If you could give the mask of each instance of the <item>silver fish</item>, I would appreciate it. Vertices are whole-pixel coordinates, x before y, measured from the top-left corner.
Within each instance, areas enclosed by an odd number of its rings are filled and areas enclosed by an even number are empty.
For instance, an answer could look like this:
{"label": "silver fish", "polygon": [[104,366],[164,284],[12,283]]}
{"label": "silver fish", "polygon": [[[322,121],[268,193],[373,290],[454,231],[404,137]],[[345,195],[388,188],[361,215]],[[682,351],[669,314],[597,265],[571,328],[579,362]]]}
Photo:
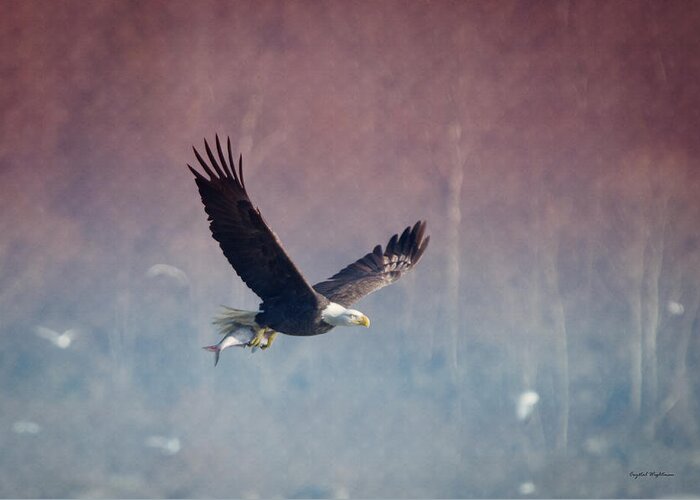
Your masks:
{"label": "silver fish", "polygon": [[[241,347],[249,347],[251,340],[255,337],[255,333],[252,327],[248,326],[240,326],[240,327],[224,336],[221,341],[217,344],[203,347],[203,349],[215,353],[215,366],[218,364],[220,353],[227,348],[236,346]],[[259,347],[267,347],[269,340],[266,335],[260,342]]]}

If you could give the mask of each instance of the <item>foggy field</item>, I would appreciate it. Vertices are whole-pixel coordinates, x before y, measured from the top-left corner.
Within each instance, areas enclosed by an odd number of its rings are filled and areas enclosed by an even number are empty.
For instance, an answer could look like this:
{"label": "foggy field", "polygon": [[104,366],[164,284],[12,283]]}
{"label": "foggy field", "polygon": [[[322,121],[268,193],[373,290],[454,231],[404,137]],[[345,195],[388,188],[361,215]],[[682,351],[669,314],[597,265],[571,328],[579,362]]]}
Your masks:
{"label": "foggy field", "polygon": [[[0,8],[0,497],[115,498],[369,498],[687,497],[700,495],[700,392],[700,4],[693,2],[448,2],[247,2],[3,1]],[[309,283],[325,279],[419,219],[427,219],[431,245],[410,275],[356,304],[371,320],[371,329],[339,328],[312,338],[280,335],[268,351],[226,350],[217,366],[201,347],[219,341],[211,321],[222,305],[255,310],[259,301],[235,274],[212,237],[189,165],[197,162],[191,148],[219,133],[242,155],[247,191]]]}

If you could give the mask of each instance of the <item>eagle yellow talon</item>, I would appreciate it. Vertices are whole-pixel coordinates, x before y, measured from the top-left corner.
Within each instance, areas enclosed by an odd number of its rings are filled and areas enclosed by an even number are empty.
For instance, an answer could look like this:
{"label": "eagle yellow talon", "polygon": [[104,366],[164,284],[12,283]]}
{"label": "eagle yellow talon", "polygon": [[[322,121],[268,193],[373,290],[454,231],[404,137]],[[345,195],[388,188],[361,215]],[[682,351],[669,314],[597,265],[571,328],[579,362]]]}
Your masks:
{"label": "eagle yellow talon", "polygon": [[262,328],[257,331],[255,336],[254,337],[248,344],[248,346],[253,347],[259,347],[262,340],[265,336],[265,334],[266,329]]}
{"label": "eagle yellow talon", "polygon": [[[272,344],[277,334],[278,333],[268,328],[260,328],[256,333],[254,337],[248,342],[247,346],[252,348],[257,347],[263,350],[269,348]],[[265,342],[263,346],[263,341]]]}
{"label": "eagle yellow talon", "polygon": [[261,347],[262,351],[267,349],[271,346],[277,335],[277,332],[271,331],[273,330],[268,330],[270,333],[266,336],[267,340],[267,344]]}

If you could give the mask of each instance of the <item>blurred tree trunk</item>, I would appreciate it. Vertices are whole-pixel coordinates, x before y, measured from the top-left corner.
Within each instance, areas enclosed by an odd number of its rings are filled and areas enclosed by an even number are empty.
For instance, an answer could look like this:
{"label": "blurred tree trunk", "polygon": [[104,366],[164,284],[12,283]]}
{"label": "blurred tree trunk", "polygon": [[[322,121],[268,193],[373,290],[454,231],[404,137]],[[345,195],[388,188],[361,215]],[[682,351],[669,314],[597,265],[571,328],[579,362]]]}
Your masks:
{"label": "blurred tree trunk", "polygon": [[645,375],[643,382],[642,412],[646,420],[651,418],[657,406],[658,390],[658,376],[657,343],[659,324],[659,313],[660,307],[659,286],[662,270],[665,232],[665,207],[660,212],[660,216],[655,213],[651,213],[651,219],[645,233],[646,241],[643,259],[643,273],[641,286],[640,335],[643,342],[643,349],[642,368]]}
{"label": "blurred tree trunk", "polygon": [[[455,437],[460,442],[464,442],[463,394],[460,370],[461,330],[462,325],[460,312],[461,248],[460,228],[461,224],[461,203],[463,179],[463,168],[464,162],[461,146],[462,126],[457,122],[450,126],[449,135],[453,142],[454,157],[448,179],[447,196],[447,221],[448,225],[446,275],[446,287],[448,323],[450,343],[448,356],[449,370],[453,384],[459,396],[455,398],[456,412],[457,417]],[[460,446],[459,453],[459,461],[463,461],[462,450]]]}
{"label": "blurred tree trunk", "polygon": [[560,449],[566,449],[568,444],[568,435],[570,399],[570,383],[568,341],[568,333],[566,325],[566,314],[564,304],[559,285],[558,261],[560,232],[568,223],[568,207],[555,206],[546,198],[539,203],[538,212],[545,224],[537,232],[543,243],[538,245],[538,265],[542,271],[543,283],[540,288],[544,290],[546,296],[540,305],[543,316],[548,311],[547,317],[542,317],[541,322],[542,328],[553,330],[555,340],[554,350],[557,370],[561,378],[557,382],[560,401],[559,405],[559,422],[556,440],[556,447]]}
{"label": "blurred tree trunk", "polygon": [[660,411],[659,390],[658,338],[663,304],[661,285],[663,274],[665,245],[667,234],[669,201],[678,188],[675,184],[674,175],[668,174],[675,171],[677,162],[673,158],[661,159],[646,151],[630,158],[622,166],[623,171],[634,173],[639,181],[623,188],[624,201],[626,205],[621,223],[627,225],[633,234],[628,257],[630,263],[628,287],[630,291],[631,322],[634,339],[631,344],[630,361],[631,407],[635,416],[651,436]]}
{"label": "blurred tree trunk", "polygon": [[448,253],[446,274],[447,284],[449,331],[451,342],[450,355],[450,367],[453,379],[456,383],[459,377],[460,323],[460,281],[461,277],[460,262],[461,258],[460,237],[461,215],[461,197],[463,181],[463,165],[464,161],[461,149],[461,126],[457,122],[450,127],[450,136],[454,144],[454,161],[449,177],[447,204],[448,236]]}

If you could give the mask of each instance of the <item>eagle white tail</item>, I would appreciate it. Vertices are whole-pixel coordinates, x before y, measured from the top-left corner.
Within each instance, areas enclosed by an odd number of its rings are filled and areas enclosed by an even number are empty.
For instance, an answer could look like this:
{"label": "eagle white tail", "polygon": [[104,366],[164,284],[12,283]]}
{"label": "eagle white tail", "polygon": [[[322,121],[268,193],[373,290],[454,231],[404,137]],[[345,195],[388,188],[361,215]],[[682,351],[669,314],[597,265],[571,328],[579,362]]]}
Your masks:
{"label": "eagle white tail", "polygon": [[213,322],[217,327],[221,335],[226,335],[231,333],[242,326],[246,326],[258,328],[255,318],[259,311],[247,311],[223,306],[223,310],[220,315],[213,320]]}

